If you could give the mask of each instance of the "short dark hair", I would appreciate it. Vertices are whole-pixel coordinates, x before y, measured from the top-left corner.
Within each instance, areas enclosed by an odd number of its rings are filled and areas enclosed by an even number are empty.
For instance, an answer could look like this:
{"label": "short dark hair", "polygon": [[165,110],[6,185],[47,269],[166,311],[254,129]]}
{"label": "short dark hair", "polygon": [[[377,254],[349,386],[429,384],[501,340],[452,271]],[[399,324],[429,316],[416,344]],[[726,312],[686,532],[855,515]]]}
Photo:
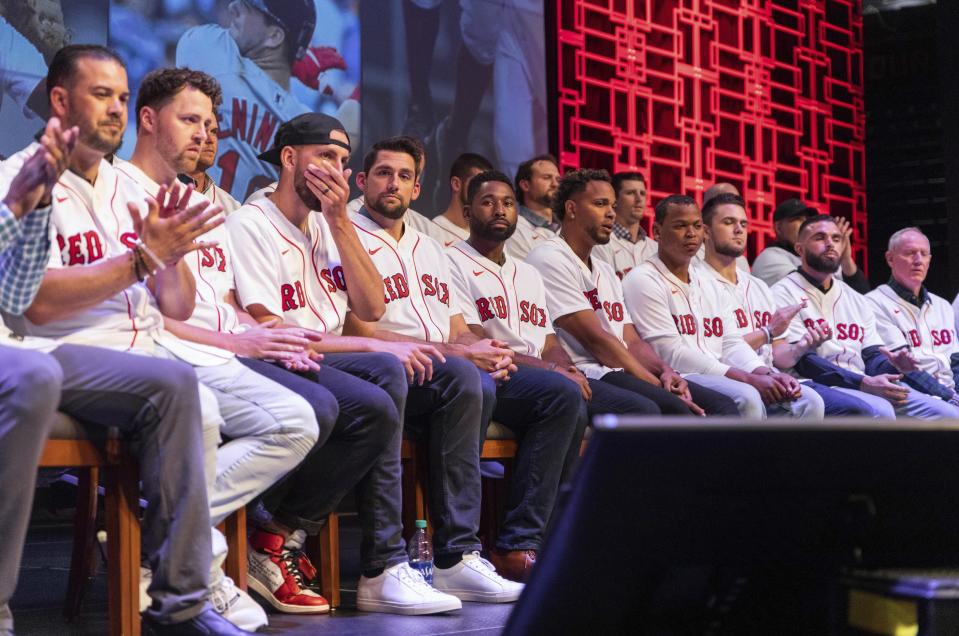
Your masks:
{"label": "short dark hair", "polygon": [[[467,179],[470,172],[474,169],[478,169],[484,172],[493,170],[493,164],[485,157],[476,153],[467,152],[459,155],[451,164],[449,178],[457,177],[463,180]],[[512,181],[509,186],[513,186]]]}
{"label": "short dark hair", "polygon": [[671,206],[684,207],[691,205],[696,206],[696,200],[690,196],[679,194],[672,194],[659,201],[655,207],[655,223],[662,224],[666,217]]}
{"label": "short dark hair", "polygon": [[575,195],[584,190],[589,182],[596,181],[604,181],[611,184],[611,178],[607,170],[585,169],[571,171],[562,176],[554,198],[552,210],[554,217],[562,221],[565,214],[565,203]]}
{"label": "short dark hair", "polygon": [[66,45],[57,51],[50,63],[46,80],[46,88],[48,97],[54,87],[63,86],[72,79],[76,71],[78,61],[82,58],[88,57],[103,60],[112,60],[125,69],[125,64],[121,57],[114,51],[104,46],[91,44]]}
{"label": "short dark hair", "polygon": [[158,69],[150,72],[143,79],[138,90],[135,109],[137,131],[140,126],[140,115],[143,108],[148,107],[158,111],[186,87],[190,86],[206,95],[211,100],[214,112],[218,109],[222,102],[222,92],[218,81],[211,76],[203,72],[184,67]]}
{"label": "short dark hair", "polygon": [[807,227],[815,223],[827,221],[831,222],[835,224],[836,222],[835,218],[829,215],[822,214],[818,214],[806,218],[800,226],[797,236],[800,236]]}
{"label": "short dark hair", "polygon": [[634,171],[623,171],[612,174],[611,182],[617,197],[618,197],[623,183],[624,181],[634,180],[646,183],[644,177],[641,173]]}
{"label": "short dark hair", "polygon": [[745,209],[746,205],[744,199],[740,196],[733,193],[723,192],[707,200],[704,204],[701,211],[704,224],[709,224],[717,208],[722,205],[730,204],[737,205]]}
{"label": "short dark hair", "polygon": [[558,159],[550,154],[541,154],[521,163],[518,167],[515,177],[514,184],[514,190],[520,203],[525,205],[525,196],[519,184],[523,180],[528,180],[532,178],[532,169],[533,165],[541,161],[546,161],[555,165],[559,171]]}
{"label": "short dark hair", "polygon": [[368,173],[374,165],[380,151],[389,151],[408,154],[413,158],[415,174],[418,180],[420,163],[425,155],[422,144],[418,139],[408,136],[394,136],[374,143],[364,158],[363,169],[364,173]]}
{"label": "short dark hair", "polygon": [[513,184],[509,177],[503,172],[496,170],[487,170],[478,174],[471,179],[467,191],[467,200],[470,204],[483,184],[490,182],[501,182],[507,185],[513,190]]}

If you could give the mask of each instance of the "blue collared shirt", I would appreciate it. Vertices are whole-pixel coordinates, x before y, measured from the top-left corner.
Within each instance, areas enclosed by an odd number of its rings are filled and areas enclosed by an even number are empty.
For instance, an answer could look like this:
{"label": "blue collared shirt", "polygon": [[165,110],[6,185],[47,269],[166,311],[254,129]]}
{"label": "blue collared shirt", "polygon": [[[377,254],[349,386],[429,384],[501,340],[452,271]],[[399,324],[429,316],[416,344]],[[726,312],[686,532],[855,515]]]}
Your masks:
{"label": "blue collared shirt", "polygon": [[559,223],[555,222],[550,222],[524,205],[520,205],[518,210],[519,214],[525,218],[535,227],[547,228],[555,233],[558,233],[561,227]]}
{"label": "blue collared shirt", "polygon": [[16,315],[22,314],[31,304],[40,286],[48,263],[50,250],[49,223],[51,207],[37,209],[18,220],[8,207],[0,202],[0,310]]}

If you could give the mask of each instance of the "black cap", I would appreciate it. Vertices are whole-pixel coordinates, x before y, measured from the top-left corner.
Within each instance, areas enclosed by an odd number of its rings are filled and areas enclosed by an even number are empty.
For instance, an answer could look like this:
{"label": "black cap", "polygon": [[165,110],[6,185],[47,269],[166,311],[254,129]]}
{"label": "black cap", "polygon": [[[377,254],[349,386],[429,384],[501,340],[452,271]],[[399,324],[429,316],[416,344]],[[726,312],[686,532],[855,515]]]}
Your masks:
{"label": "black cap", "polygon": [[280,165],[280,151],[286,146],[310,145],[315,144],[330,144],[340,146],[351,152],[349,141],[345,143],[330,136],[333,131],[343,132],[349,138],[342,123],[334,117],[324,114],[311,112],[302,114],[281,125],[276,133],[273,147],[258,156],[260,160],[276,165]]}
{"label": "black cap", "polygon": [[305,52],[312,38],[316,23],[316,12],[314,0],[243,0],[250,6],[258,10],[276,22],[286,32],[288,41],[294,54],[294,59],[299,59]]}
{"label": "black cap", "polygon": [[818,214],[818,210],[809,206],[804,202],[796,198],[791,198],[780,203],[775,209],[773,216],[773,221],[776,222],[783,220],[800,217],[807,218]]}

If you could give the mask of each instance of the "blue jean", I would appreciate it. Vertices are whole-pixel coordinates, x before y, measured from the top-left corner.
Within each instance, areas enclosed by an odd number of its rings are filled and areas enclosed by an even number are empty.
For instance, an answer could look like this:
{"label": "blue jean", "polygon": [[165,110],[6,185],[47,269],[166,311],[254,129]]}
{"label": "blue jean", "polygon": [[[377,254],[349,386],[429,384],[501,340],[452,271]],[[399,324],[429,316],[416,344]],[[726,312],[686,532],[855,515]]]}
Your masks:
{"label": "blue jean", "polygon": [[574,460],[587,423],[586,403],[578,385],[556,372],[532,367],[519,366],[508,382],[499,384],[492,418],[513,430],[519,443],[502,526],[497,539],[497,547],[504,550],[540,550],[547,523],[551,516],[563,474],[568,467],[567,463]]}
{"label": "blue jean", "polygon": [[318,534],[327,515],[334,511],[343,497],[355,487],[361,528],[361,562],[364,570],[388,567],[407,559],[402,537],[400,450],[402,438],[399,411],[406,399],[407,383],[405,370],[393,355],[378,353],[339,353],[326,355],[319,373],[294,374],[274,365],[258,371],[301,395],[314,406],[320,426],[323,443],[319,443],[293,474],[269,491],[263,500],[264,505],[281,523],[304,530],[309,534]]}
{"label": "blue jean", "polygon": [[492,408],[489,390],[492,384],[477,367],[465,359],[448,356],[445,363],[434,362],[432,380],[421,386],[410,386],[405,412],[406,428],[412,435],[427,437],[429,450],[430,507],[434,525],[433,542],[435,554],[451,556],[482,549],[477,535],[480,515],[481,481],[479,470],[480,441]]}
{"label": "blue jean", "polygon": [[823,400],[826,416],[855,416],[878,417],[874,409],[865,401],[854,395],[855,392],[846,393],[835,388],[811,381],[803,381],[802,384],[814,390]]}

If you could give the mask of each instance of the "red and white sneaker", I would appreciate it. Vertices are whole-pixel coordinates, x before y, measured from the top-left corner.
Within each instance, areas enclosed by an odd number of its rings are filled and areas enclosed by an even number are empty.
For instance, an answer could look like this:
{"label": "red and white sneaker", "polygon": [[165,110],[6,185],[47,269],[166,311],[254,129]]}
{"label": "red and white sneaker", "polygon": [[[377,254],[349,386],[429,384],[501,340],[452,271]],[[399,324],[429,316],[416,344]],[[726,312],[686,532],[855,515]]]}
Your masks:
{"label": "red and white sneaker", "polygon": [[329,612],[329,602],[309,586],[317,572],[302,550],[306,535],[303,530],[295,530],[285,542],[282,535],[256,530],[250,538],[248,560],[249,588],[265,599],[279,612],[301,614],[316,614]]}

